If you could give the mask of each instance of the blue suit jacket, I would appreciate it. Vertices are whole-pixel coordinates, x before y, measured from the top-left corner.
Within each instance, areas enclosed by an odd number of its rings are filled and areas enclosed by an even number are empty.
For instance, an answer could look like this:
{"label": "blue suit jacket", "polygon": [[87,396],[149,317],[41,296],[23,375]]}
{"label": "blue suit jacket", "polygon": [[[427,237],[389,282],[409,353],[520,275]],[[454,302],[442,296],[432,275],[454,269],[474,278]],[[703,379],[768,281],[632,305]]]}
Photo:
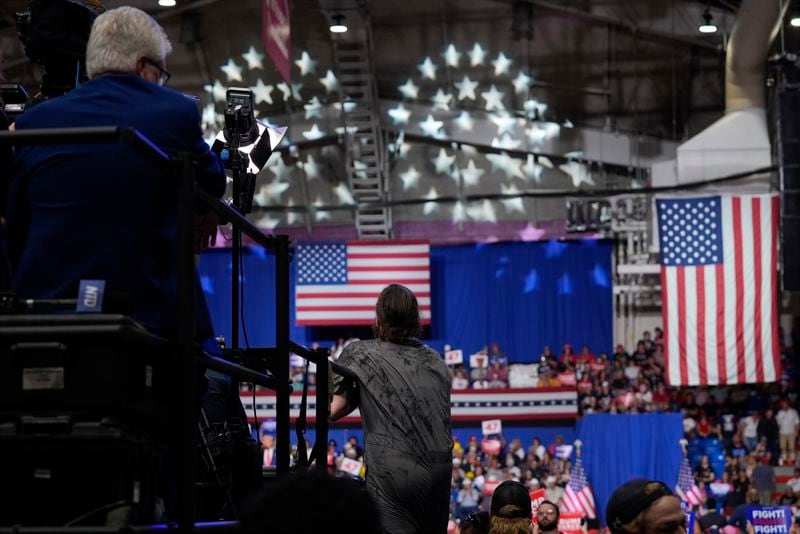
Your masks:
{"label": "blue suit jacket", "polygon": [[[123,143],[110,145],[45,145],[20,147],[15,157],[7,211],[9,247],[13,273],[12,290],[20,296],[32,298],[76,298],[80,279],[105,279],[107,291],[126,291],[133,296],[133,317],[152,330],[171,336],[177,329],[177,179],[160,171]],[[195,103],[183,95],[129,74],[111,74],[102,76],[58,98],[42,103],[26,112],[16,121],[16,129],[89,126],[127,126],[136,128],[170,156],[187,150],[198,156],[197,178],[199,185],[215,196],[222,196],[225,186],[224,170],[201,136],[199,112]],[[213,335],[203,294],[198,292],[198,336]]]}

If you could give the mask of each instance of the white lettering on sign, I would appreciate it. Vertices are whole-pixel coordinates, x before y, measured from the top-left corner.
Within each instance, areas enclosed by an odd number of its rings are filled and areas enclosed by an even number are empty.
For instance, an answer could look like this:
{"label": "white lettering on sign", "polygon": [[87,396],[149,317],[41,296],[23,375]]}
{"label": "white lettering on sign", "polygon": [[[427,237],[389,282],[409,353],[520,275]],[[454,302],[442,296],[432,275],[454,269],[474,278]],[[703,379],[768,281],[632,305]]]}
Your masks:
{"label": "white lettering on sign", "polygon": [[99,289],[97,286],[87,285],[85,288],[84,300],[83,303],[85,307],[89,308],[93,308],[97,306],[98,297],[99,293]]}

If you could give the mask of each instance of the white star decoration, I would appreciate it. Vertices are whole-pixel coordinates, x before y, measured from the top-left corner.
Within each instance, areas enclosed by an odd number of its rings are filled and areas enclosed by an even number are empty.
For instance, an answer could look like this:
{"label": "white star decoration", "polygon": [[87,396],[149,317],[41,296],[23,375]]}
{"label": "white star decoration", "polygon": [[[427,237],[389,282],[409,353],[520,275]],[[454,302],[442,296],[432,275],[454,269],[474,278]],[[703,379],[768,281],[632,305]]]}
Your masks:
{"label": "white star decoration", "polygon": [[306,161],[303,165],[303,169],[308,179],[319,178],[320,174],[319,166],[314,159],[312,154],[309,153],[307,157]]}
{"label": "white star decoration", "polygon": [[402,124],[406,124],[409,122],[409,118],[411,114],[411,111],[405,108],[401,102],[394,108],[390,108],[387,112],[394,124],[398,125]]}
{"label": "white star decoration", "polygon": [[271,95],[274,89],[273,85],[265,85],[262,80],[258,78],[255,86],[251,87],[255,100],[255,104],[264,103],[272,105],[273,101]]}
{"label": "white star decoration", "polygon": [[[518,198],[507,199],[501,200],[507,212],[511,213],[517,211],[521,213],[525,212],[522,198],[518,197]],[[509,195],[515,195],[519,193],[519,191],[514,184],[509,185],[501,184],[501,193]]]}
{"label": "white star decoration", "polygon": [[[424,203],[423,207],[423,211],[424,215],[429,215],[434,212],[438,210],[439,206],[437,202],[429,202]],[[429,191],[424,198],[429,200],[433,200],[438,199],[438,195],[436,189],[432,186]]]}
{"label": "white star decoration", "polygon": [[466,217],[466,212],[465,207],[463,203],[459,201],[454,205],[452,219],[453,223],[459,223],[465,221]]}
{"label": "white star decoration", "polygon": [[454,82],[455,87],[459,90],[457,98],[460,100],[469,99],[474,100],[476,99],[475,90],[478,86],[478,82],[471,81],[468,76],[465,75],[461,82]]}
{"label": "white star decoration", "polygon": [[436,80],[436,71],[437,67],[432,61],[430,57],[426,57],[424,61],[417,67],[423,77],[432,80]]}
{"label": "white star decoration", "polygon": [[311,58],[307,51],[303,51],[299,60],[294,61],[294,64],[299,67],[301,76],[314,73],[316,69],[316,61]]}
{"label": "white star decoration", "polygon": [[234,62],[232,58],[229,58],[227,64],[219,68],[225,73],[228,82],[237,81],[241,82],[243,80],[241,75],[242,69]]}
{"label": "white star decoration", "polygon": [[467,212],[472,219],[493,223],[497,222],[495,209],[492,203],[489,199],[484,199],[480,205],[476,206],[470,206],[467,210]]}
{"label": "white star decoration", "polygon": [[507,179],[511,179],[513,177],[517,177],[521,179],[524,179],[518,160],[509,156],[505,151],[500,154],[487,154],[486,157],[492,164],[492,171],[501,170],[505,173]]}
{"label": "white star decoration", "polygon": [[201,121],[203,128],[210,127],[216,127],[217,121],[217,116],[214,105],[213,103],[209,103],[203,108]]}
{"label": "white star decoration", "polygon": [[452,99],[452,95],[444,93],[444,91],[440,88],[432,99],[433,105],[433,110],[449,110],[449,104]]}
{"label": "white star decoration", "polygon": [[[331,220],[331,215],[329,211],[318,211],[314,211],[316,221],[318,222],[324,220]],[[316,208],[317,207],[323,206],[323,202],[319,196],[312,202],[312,206]]]}
{"label": "white star decoration", "polygon": [[455,160],[455,156],[449,156],[444,148],[441,148],[437,157],[432,160],[434,164],[437,173],[445,174],[449,174],[451,171],[451,167]]}
{"label": "white star decoration", "polygon": [[457,68],[460,61],[461,53],[457,51],[454,45],[450,44],[445,51],[443,55],[445,59],[446,64],[451,67]]}
{"label": "white star decoration", "polygon": [[463,180],[464,186],[477,186],[480,181],[480,177],[484,174],[484,170],[476,167],[474,162],[471,158],[467,163],[467,167],[463,169],[460,169],[461,176]]}
{"label": "white star decoration", "polygon": [[471,117],[467,111],[463,111],[452,121],[462,130],[467,131],[471,131],[474,125],[474,121]]}
{"label": "white star decoration", "polygon": [[337,186],[332,189],[342,204],[347,205],[352,205],[356,204],[355,200],[351,193],[344,182],[337,184]]}
{"label": "white star decoration", "polygon": [[514,139],[507,133],[499,139],[494,137],[491,143],[492,147],[505,149],[512,150],[517,149],[521,145],[521,141]]}
{"label": "white star decoration", "polygon": [[315,122],[310,129],[301,133],[303,137],[308,140],[313,140],[321,138],[325,136],[324,132],[321,131]]}
{"label": "white star decoration", "polygon": [[325,77],[319,79],[320,83],[324,86],[327,94],[333,93],[338,87],[338,81],[336,77],[333,72],[329,69],[326,73]]}
{"label": "white star decoration", "polygon": [[475,43],[472,49],[468,54],[470,57],[470,63],[472,67],[483,65],[486,54],[485,50],[481,47],[479,43]]}
{"label": "white star decoration", "polygon": [[226,88],[221,84],[219,80],[215,80],[213,85],[205,85],[204,90],[211,95],[214,101],[221,102],[225,102],[227,97],[226,92]]}
{"label": "white star decoration", "polygon": [[264,228],[268,230],[274,229],[280,222],[280,220],[271,216],[269,213],[262,215],[256,222],[255,225],[260,228]]}
{"label": "white star decoration", "polygon": [[257,205],[262,206],[269,206],[270,204],[279,202],[282,194],[290,187],[289,183],[280,182],[280,179],[275,179],[269,183],[261,186],[257,194],[253,198]]}
{"label": "white star decoration", "polygon": [[[298,223],[302,221],[302,215],[296,211],[290,210],[287,213],[287,224],[292,225]],[[295,202],[291,197],[287,203],[287,207],[295,207]]]}
{"label": "white star decoration", "polygon": [[539,164],[547,168],[554,169],[555,167],[550,159],[546,157],[542,156],[538,156],[537,161]]}
{"label": "white star decoration", "polygon": [[263,62],[264,54],[258,53],[252,45],[247,52],[241,56],[247,61],[248,69],[253,70],[263,70]]}
{"label": "white star decoration", "polygon": [[321,113],[322,107],[320,101],[315,95],[309,102],[309,103],[304,105],[305,113],[305,119],[315,118],[321,118]]}
{"label": "white star decoration", "polygon": [[575,161],[568,161],[568,162],[559,166],[560,169],[570,176],[574,187],[578,188],[584,183],[591,185],[595,185],[589,169],[587,165],[583,163]]}
{"label": "white star decoration", "polygon": [[403,97],[412,100],[418,99],[419,88],[415,85],[411,79],[408,79],[405,84],[399,86],[399,90],[403,96]]}
{"label": "white star decoration", "polygon": [[497,135],[501,135],[505,133],[513,133],[514,126],[516,125],[517,119],[506,114],[490,115],[490,119],[498,128]]}
{"label": "white star decoration", "polygon": [[433,137],[438,137],[442,135],[440,130],[443,126],[443,122],[434,120],[431,114],[429,114],[426,119],[426,120],[420,123],[420,127],[425,135]]}
{"label": "white star decoration", "polygon": [[500,76],[508,73],[509,68],[512,62],[503,52],[500,52],[497,58],[491,62],[494,67],[494,76]]}
{"label": "white star decoration", "polygon": [[297,101],[302,101],[302,96],[301,98],[300,91],[303,85],[300,83],[294,83],[290,86],[284,82],[280,82],[276,87],[282,92],[284,100],[288,102],[292,98]]}
{"label": "white star decoration", "polygon": [[524,104],[524,108],[528,117],[531,118],[542,118],[544,114],[548,107],[547,104],[542,103],[535,99],[528,99]]}
{"label": "white star decoration", "polygon": [[268,165],[268,169],[275,174],[278,180],[284,180],[290,178],[291,172],[291,167],[287,166],[284,161],[280,153],[274,153],[274,158],[270,158]]}
{"label": "white star decoration", "polygon": [[485,109],[486,111],[499,110],[504,110],[505,108],[502,102],[503,95],[505,94],[501,92],[492,84],[489,91],[481,93],[481,97],[486,101]]}
{"label": "white star decoration", "polygon": [[528,154],[526,162],[522,169],[524,173],[529,179],[533,180],[537,183],[541,183],[541,176],[543,169],[541,165],[537,165],[534,157],[532,154]]}
{"label": "white star decoration", "polygon": [[528,91],[532,78],[526,74],[522,71],[520,71],[517,76],[512,82],[516,93],[521,94],[525,93]]}
{"label": "white star decoration", "polygon": [[410,166],[405,172],[399,175],[399,177],[402,182],[404,192],[416,186],[418,182],[421,175],[414,167],[415,166]]}

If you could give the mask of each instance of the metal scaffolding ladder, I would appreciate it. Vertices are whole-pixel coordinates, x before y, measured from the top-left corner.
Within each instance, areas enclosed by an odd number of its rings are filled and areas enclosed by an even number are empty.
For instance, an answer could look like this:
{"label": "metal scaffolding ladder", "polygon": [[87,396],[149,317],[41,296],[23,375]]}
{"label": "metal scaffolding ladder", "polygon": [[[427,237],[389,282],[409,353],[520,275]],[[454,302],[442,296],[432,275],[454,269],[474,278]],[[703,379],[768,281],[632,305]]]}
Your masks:
{"label": "metal scaffolding ladder", "polygon": [[[356,202],[383,202],[388,200],[387,171],[383,137],[379,116],[379,103],[373,68],[370,29],[364,29],[359,31],[348,32],[348,39],[335,39],[333,43],[339,81],[339,89],[345,133],[345,162],[350,189]],[[354,217],[359,239],[368,240],[386,240],[392,237],[391,209],[387,207],[358,209]]]}

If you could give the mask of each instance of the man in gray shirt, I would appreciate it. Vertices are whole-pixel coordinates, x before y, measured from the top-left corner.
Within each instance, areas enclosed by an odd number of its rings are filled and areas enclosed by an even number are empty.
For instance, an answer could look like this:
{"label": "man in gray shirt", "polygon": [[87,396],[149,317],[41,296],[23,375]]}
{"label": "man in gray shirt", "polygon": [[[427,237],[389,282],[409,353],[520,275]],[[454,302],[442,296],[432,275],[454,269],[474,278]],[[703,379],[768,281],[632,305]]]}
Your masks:
{"label": "man in gray shirt", "polygon": [[420,330],[419,310],[416,297],[408,288],[393,284],[382,290],[376,305],[375,340],[352,342],[343,350],[338,363],[351,369],[358,376],[355,381],[336,376],[334,383],[334,396],[331,407],[331,420],[336,421],[359,407],[363,422],[365,441],[366,487],[380,508],[384,533],[429,533],[446,531],[448,521],[452,451],[450,407],[450,385],[446,365],[437,352],[424,345],[416,338]]}

